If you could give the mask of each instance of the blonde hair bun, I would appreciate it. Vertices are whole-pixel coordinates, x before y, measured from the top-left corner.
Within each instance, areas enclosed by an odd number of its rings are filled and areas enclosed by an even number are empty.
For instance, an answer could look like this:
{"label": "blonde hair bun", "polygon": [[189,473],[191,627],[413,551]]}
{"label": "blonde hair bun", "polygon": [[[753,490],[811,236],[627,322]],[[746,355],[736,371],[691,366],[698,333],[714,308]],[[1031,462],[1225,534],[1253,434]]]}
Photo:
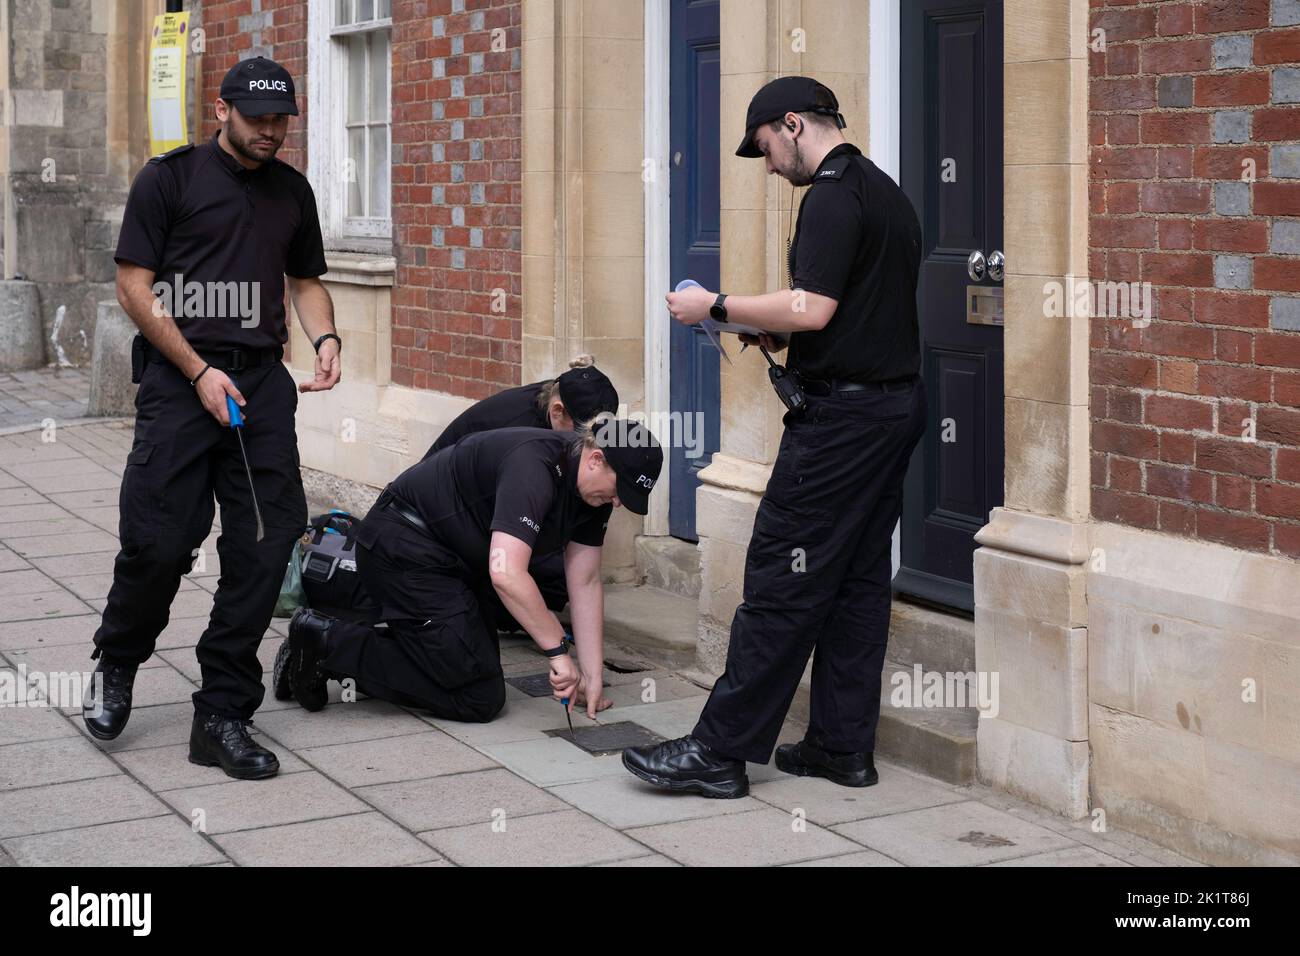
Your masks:
{"label": "blonde hair bun", "polygon": [[573,368],[590,367],[594,366],[594,356],[588,353],[583,353],[574,357],[569,363],[569,368]]}

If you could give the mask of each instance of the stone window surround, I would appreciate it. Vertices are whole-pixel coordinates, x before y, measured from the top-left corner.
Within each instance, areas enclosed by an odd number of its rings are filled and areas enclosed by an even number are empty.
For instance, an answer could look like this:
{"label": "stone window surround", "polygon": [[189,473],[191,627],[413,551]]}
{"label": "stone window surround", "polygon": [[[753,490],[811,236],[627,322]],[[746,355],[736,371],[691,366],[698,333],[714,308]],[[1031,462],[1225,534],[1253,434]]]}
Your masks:
{"label": "stone window surround", "polygon": [[[315,193],[327,250],[356,251],[381,255],[392,253],[392,227],[391,208],[386,228],[373,235],[344,234],[343,190],[339,188],[338,173],[343,164],[341,136],[331,135],[331,131],[341,128],[344,104],[342,95],[337,95],[345,51],[336,43],[330,26],[333,10],[333,3],[308,3],[307,8],[307,95],[311,116],[317,119],[307,123],[307,154],[311,159],[307,167],[307,175]],[[391,169],[391,135],[390,131],[390,164]],[[390,51],[392,41],[390,24]]]}

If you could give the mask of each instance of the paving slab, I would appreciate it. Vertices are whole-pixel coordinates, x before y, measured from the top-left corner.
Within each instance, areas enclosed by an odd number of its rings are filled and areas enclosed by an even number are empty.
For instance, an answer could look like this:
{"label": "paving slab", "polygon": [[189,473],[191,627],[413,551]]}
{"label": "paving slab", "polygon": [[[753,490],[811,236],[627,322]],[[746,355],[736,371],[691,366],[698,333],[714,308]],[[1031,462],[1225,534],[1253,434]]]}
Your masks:
{"label": "paving slab", "polygon": [[[188,760],[189,748],[188,743],[183,744],[125,751],[114,754],[114,758],[126,771],[156,793],[180,789],[190,789],[232,781],[220,768],[196,765]],[[280,777],[312,769],[291,751],[277,746],[268,746],[280,762]],[[263,738],[258,741],[264,746],[269,743]]]}
{"label": "paving slab", "polygon": [[440,861],[443,857],[432,847],[377,813],[371,812],[215,835],[212,839],[238,864],[244,866],[397,866]]}
{"label": "paving slab", "polygon": [[783,865],[793,867],[900,867],[904,866],[897,861],[871,850],[862,851],[823,858],[798,862]]}
{"label": "paving slab", "polygon": [[0,622],[43,620],[55,617],[84,615],[90,608],[87,604],[70,592],[55,585],[54,589],[13,595],[6,597],[0,605]]}
{"label": "paving slab", "polygon": [[478,824],[488,825],[503,813],[507,819],[567,809],[559,799],[502,768],[359,788],[356,792],[369,803],[413,832]]}
{"label": "paving slab", "polygon": [[0,572],[9,572],[19,570],[26,570],[35,566],[26,560],[3,544],[0,544]]}
{"label": "paving slab", "polygon": [[463,866],[583,866],[646,855],[646,848],[627,836],[576,811],[563,811],[515,818],[505,818],[502,826],[495,827],[489,822],[419,834],[423,839],[451,861]]}
{"label": "paving slab", "polygon": [[104,533],[103,530],[90,523],[62,512],[64,516],[11,522],[0,524],[0,538],[16,550],[20,550],[16,542],[21,539],[36,536],[65,535],[72,534],[87,535],[97,532]]}
{"label": "paving slab", "polygon": [[17,479],[11,479],[11,485],[0,484],[0,508],[7,509],[11,507],[23,505],[44,503],[48,500],[37,491],[27,486]]}
{"label": "paving slab", "polygon": [[622,829],[719,816],[760,809],[765,805],[751,797],[728,800],[707,799],[692,795],[660,790],[647,785],[624,769],[621,774],[579,783],[549,787],[550,791],[566,802],[611,826]]}
{"label": "paving slab", "polygon": [[59,585],[45,574],[33,568],[22,570],[13,570],[0,573],[0,600],[7,601],[10,597],[44,591],[57,590]]}
{"label": "paving slab", "polygon": [[345,786],[352,788],[493,768],[498,765],[492,758],[455,740],[440,731],[432,730],[426,733],[303,749],[300,753],[303,758],[323,773]]}
{"label": "paving slab", "polygon": [[80,736],[64,736],[51,740],[44,740],[0,746],[0,791],[41,786],[115,775],[121,772],[115,763]]}
{"label": "paving slab", "polygon": [[1061,834],[975,801],[967,801],[837,825],[834,831],[908,865],[919,866],[977,865],[1070,846],[1075,842]]}
{"label": "paving slab", "polygon": [[65,531],[57,532],[45,532],[39,529],[26,536],[5,539],[6,546],[21,556],[28,559],[51,556],[76,555],[93,552],[108,551],[115,553],[121,548],[117,536],[100,529],[78,533]]}
{"label": "paving slab", "polygon": [[30,522],[41,519],[57,519],[69,517],[69,512],[53,503],[43,499],[38,503],[33,503],[13,506],[0,509],[0,535],[10,525]]}
{"label": "paving slab", "polygon": [[1131,867],[1133,864],[1090,847],[1075,846],[988,864],[991,867]]}
{"label": "paving slab", "polygon": [[234,780],[226,777],[223,782],[197,787],[166,791],[158,795],[184,817],[192,821],[201,819],[201,831],[210,834],[256,829],[309,820],[340,816],[367,811],[366,805],[344,789],[315,771],[305,771],[254,781]]}
{"label": "paving slab", "polygon": [[91,574],[113,574],[117,551],[97,551],[93,552],[38,558],[33,558],[30,563],[44,573],[56,579]]}
{"label": "paving slab", "polygon": [[194,866],[219,863],[225,859],[220,851],[173,813],[146,819],[125,821],[4,840],[4,846],[19,865],[36,866],[120,867]]}
{"label": "paving slab", "polygon": [[[62,738],[80,736],[70,721],[54,708],[47,706],[8,706],[0,707],[0,746],[33,741],[52,741]],[[10,669],[9,674],[16,674]],[[9,680],[17,679],[11,676]]]}
{"label": "paving slab", "polygon": [[809,819],[825,826],[944,804],[954,804],[968,800],[969,796],[954,788],[896,768],[879,765],[880,783],[869,787],[853,788],[841,786],[821,778],[792,776],[781,773],[780,778],[751,785],[751,795],[760,800],[788,813],[797,807],[803,809]]}
{"label": "paving slab", "polygon": [[88,648],[92,646],[93,636],[101,621],[101,616],[97,614],[83,614],[25,621],[0,623],[0,652],[13,649],[26,649],[62,645],[80,645]]}
{"label": "paving slab", "polygon": [[627,834],[669,858],[690,866],[733,866],[778,865],[857,851],[862,848],[846,838],[810,822],[796,820],[794,816],[770,807],[751,811],[626,830]]}
{"label": "paving slab", "polygon": [[594,756],[561,738],[549,737],[542,740],[530,740],[507,743],[483,745],[480,749],[494,760],[533,783],[546,787],[600,778],[626,775],[628,771],[622,766],[621,755]]}
{"label": "paving slab", "polygon": [[256,718],[257,726],[270,737],[285,746],[297,749],[418,734],[427,732],[427,724],[391,703],[377,700],[359,700],[354,703],[336,703],[316,712],[309,712],[296,705],[280,710],[261,711]]}
{"label": "paving slab", "polygon": [[0,792],[0,838],[4,838],[91,826],[102,823],[164,815],[169,813],[167,807],[144,787],[124,775],[120,775],[93,780],[64,783]]}

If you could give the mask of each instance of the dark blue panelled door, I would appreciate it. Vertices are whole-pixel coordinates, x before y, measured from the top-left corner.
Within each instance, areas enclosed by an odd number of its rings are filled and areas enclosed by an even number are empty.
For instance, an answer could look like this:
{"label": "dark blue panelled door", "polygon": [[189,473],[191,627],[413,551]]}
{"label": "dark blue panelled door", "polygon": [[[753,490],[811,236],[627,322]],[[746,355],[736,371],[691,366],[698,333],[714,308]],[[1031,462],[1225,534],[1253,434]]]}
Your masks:
{"label": "dark blue panelled door", "polygon": [[908,0],[902,5],[900,183],[918,212],[923,231],[923,256],[918,285],[918,306],[922,335],[922,370],[928,393],[931,420],[911,464],[906,486],[901,541],[902,565],[894,583],[898,591],[953,608],[972,610],[974,536],[1003,499],[1003,328],[982,321],[983,304],[972,314],[968,301],[988,302],[984,295],[1001,295],[1001,275],[986,274],[977,279],[968,274],[968,257],[978,249],[986,258],[1002,249],[1003,205],[1002,117],[1003,33],[1002,0]]}
{"label": "dark blue panelled door", "polygon": [[[671,0],[670,99],[670,150],[671,266],[674,285],[683,278],[692,278],[711,290],[719,287],[720,213],[719,170],[719,0]],[[671,535],[695,541],[695,498],[699,470],[706,466],[719,446],[720,372],[718,354],[698,328],[686,328],[674,323],[671,335],[670,386],[671,411],[703,423],[703,455],[688,456],[700,446],[698,431],[684,430],[684,434],[695,437],[695,450],[685,442],[675,442],[669,453],[670,487],[669,523]]]}

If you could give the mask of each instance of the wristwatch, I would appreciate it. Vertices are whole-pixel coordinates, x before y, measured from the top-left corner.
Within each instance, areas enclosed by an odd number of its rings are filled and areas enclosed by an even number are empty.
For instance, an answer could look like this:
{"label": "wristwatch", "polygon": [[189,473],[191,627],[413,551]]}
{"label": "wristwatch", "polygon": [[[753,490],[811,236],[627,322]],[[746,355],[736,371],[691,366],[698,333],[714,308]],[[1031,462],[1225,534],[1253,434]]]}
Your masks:
{"label": "wristwatch", "polygon": [[324,341],[331,338],[338,342],[341,351],[342,339],[335,333],[325,333],[313,342],[314,350],[318,353],[320,348]]}
{"label": "wristwatch", "polygon": [[710,307],[709,311],[710,317],[719,322],[727,322],[727,311],[725,304],[726,294],[719,293],[715,301]]}
{"label": "wristwatch", "polygon": [[568,649],[568,645],[567,641],[562,641],[562,643],[556,647],[548,650],[543,651],[544,655],[549,658],[555,658],[561,656],[567,655]]}

